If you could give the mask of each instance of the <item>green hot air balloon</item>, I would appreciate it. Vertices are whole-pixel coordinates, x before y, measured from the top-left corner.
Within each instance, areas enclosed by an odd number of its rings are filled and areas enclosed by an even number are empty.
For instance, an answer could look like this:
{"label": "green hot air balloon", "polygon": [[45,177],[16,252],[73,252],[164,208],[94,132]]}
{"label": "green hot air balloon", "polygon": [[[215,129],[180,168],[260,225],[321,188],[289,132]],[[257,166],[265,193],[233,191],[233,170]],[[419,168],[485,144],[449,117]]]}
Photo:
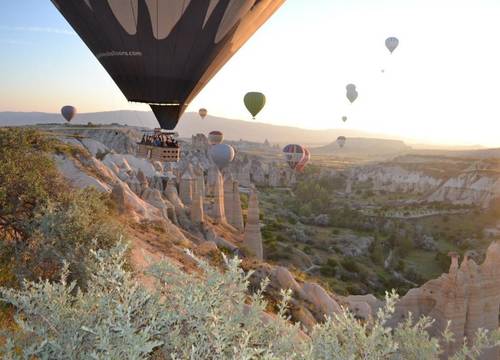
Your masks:
{"label": "green hot air balloon", "polygon": [[252,114],[253,119],[255,119],[256,115],[262,110],[265,105],[266,101],[265,95],[259,92],[248,92],[244,97],[244,103],[249,112]]}

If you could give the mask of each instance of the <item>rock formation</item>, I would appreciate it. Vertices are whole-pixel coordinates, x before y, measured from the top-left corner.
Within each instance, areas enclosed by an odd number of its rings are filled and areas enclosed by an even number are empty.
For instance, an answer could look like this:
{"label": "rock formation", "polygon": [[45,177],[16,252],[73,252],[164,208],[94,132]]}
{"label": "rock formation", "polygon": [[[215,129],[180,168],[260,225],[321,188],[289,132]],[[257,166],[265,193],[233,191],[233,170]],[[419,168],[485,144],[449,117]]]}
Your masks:
{"label": "rock formation", "polygon": [[262,260],[263,256],[262,236],[261,234],[259,214],[260,214],[257,195],[256,190],[252,189],[249,199],[248,211],[247,218],[247,222],[245,228],[243,244],[257,259]]}
{"label": "rock formation", "polygon": [[243,217],[242,212],[240,195],[238,182],[234,180],[230,172],[226,172],[224,178],[224,201],[225,213],[228,223],[240,231],[244,231]]}
{"label": "rock formation", "polygon": [[214,201],[212,209],[211,215],[213,219],[216,223],[226,223],[227,221],[225,213],[224,202],[224,186],[222,176],[218,170],[214,186]]}
{"label": "rock formation", "polygon": [[193,196],[190,212],[190,218],[193,224],[198,225],[204,222],[204,217],[203,198],[197,186],[195,189]]}
{"label": "rock formation", "polygon": [[179,187],[179,194],[180,198],[185,205],[190,205],[192,201],[193,192],[195,184],[195,179],[191,165],[189,164],[187,168],[181,177]]}
{"label": "rock formation", "polygon": [[203,198],[205,195],[205,184],[204,171],[202,166],[198,163],[194,166],[194,174],[196,178],[195,185],[199,193]]}
{"label": "rock formation", "polygon": [[164,191],[164,194],[169,201],[169,202],[173,204],[176,209],[180,208],[183,209],[184,205],[179,197],[179,195],[177,189],[173,180],[168,180],[167,183],[166,187]]}
{"label": "rock formation", "polygon": [[[478,328],[490,330],[497,329],[499,325],[500,291],[500,242],[494,242],[488,248],[485,261],[481,265],[477,265],[469,256],[465,256],[460,266],[458,254],[450,253],[452,259],[449,272],[442,275],[437,279],[431,280],[420,287],[409,291],[398,303],[392,322],[396,323],[405,319],[410,311],[415,318],[425,315],[436,320],[429,332],[434,336],[439,336],[447,326],[447,322],[451,321],[450,330],[457,341],[465,337],[472,340]],[[443,344],[445,351],[445,355],[452,355],[461,347],[460,340],[449,344]],[[496,348],[485,352],[482,356],[483,360],[496,359],[500,357],[500,350]]]}

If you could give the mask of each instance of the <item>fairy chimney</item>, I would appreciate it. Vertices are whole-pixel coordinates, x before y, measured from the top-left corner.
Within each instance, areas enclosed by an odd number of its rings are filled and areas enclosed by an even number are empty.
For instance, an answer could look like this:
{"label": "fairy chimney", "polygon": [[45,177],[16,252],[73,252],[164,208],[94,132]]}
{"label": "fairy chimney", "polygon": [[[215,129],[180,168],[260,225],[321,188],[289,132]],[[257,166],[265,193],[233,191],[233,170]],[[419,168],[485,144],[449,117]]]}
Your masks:
{"label": "fairy chimney", "polygon": [[244,238],[243,242],[245,247],[250,251],[253,256],[260,260],[263,260],[263,252],[262,239],[260,227],[259,211],[259,207],[257,194],[255,189],[252,189],[250,194],[249,201],[247,217],[247,222],[245,227]]}
{"label": "fairy chimney", "polygon": [[189,164],[187,168],[181,177],[179,187],[179,195],[182,202],[186,205],[190,205],[192,201],[194,187],[195,185],[195,178],[193,173],[192,166]]}
{"label": "fairy chimney", "polygon": [[243,231],[244,229],[243,219],[240,196],[238,182],[234,180],[232,175],[230,172],[226,172],[224,178],[224,200],[225,214],[228,222],[238,230]]}

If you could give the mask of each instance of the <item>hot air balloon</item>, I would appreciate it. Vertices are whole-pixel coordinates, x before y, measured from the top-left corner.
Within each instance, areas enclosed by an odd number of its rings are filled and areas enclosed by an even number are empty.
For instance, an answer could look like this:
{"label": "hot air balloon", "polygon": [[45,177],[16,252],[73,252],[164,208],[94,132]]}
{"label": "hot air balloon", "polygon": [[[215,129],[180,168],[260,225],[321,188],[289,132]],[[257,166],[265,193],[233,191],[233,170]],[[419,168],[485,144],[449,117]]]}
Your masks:
{"label": "hot air balloon", "polygon": [[234,158],[235,154],[234,148],[229,145],[225,144],[217,144],[209,148],[209,154],[211,158],[218,168],[220,170],[221,170],[228,166]]}
{"label": "hot air balloon", "polygon": [[283,4],[284,0],[239,1],[133,0],[52,0],[52,2],[86,44],[129,101],[149,104],[162,128],[170,130],[174,129],[189,103],[236,52],[275,11]]}
{"label": "hot air balloon", "polygon": [[253,118],[254,120],[256,116],[261,110],[262,110],[265,105],[266,101],[265,95],[259,92],[248,92],[244,97],[244,103],[247,109],[251,114]]}
{"label": "hot air balloon", "polygon": [[211,131],[209,134],[208,139],[210,144],[213,145],[219,144],[222,143],[223,139],[223,133],[219,131]]}
{"label": "hot air balloon", "polygon": [[398,47],[399,43],[399,40],[395,37],[388,37],[385,41],[385,45],[390,52],[392,54],[394,50]]}
{"label": "hot air balloon", "polygon": [[347,121],[347,116],[342,116],[342,121],[345,122]]}
{"label": "hot air balloon", "polygon": [[343,148],[345,144],[346,140],[346,137],[344,136],[340,136],[337,138],[337,142],[340,148]]}
{"label": "hot air balloon", "polygon": [[358,93],[354,84],[348,84],[346,87],[346,95],[349,101],[352,103],[355,101],[358,96]]}
{"label": "hot air balloon", "polygon": [[304,147],[304,155],[303,157],[296,166],[295,169],[298,172],[303,172],[304,169],[307,164],[310,160],[311,156],[309,151],[308,149]]}
{"label": "hot air balloon", "polygon": [[67,122],[69,122],[73,119],[77,112],[77,110],[74,106],[68,105],[61,107],[61,113],[64,118]]}
{"label": "hot air balloon", "polygon": [[206,117],[208,113],[207,109],[203,108],[200,108],[198,113],[202,120]]}
{"label": "hot air balloon", "polygon": [[283,151],[285,159],[290,167],[295,171],[296,167],[299,163],[303,159],[305,155],[305,151],[303,146],[295,144],[290,144],[288,145],[284,146]]}

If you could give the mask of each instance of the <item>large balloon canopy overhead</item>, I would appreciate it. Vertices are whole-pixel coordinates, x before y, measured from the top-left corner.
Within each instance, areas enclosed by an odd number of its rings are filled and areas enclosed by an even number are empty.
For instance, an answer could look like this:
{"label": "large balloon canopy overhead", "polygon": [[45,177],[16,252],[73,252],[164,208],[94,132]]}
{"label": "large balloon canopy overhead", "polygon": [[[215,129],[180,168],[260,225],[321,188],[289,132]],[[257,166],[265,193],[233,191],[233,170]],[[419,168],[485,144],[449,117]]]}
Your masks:
{"label": "large balloon canopy overhead", "polygon": [[296,170],[297,165],[304,159],[305,155],[305,149],[302,145],[294,144],[288,144],[290,145],[286,145],[283,149],[283,152],[286,163],[287,162],[291,169]]}
{"label": "large balloon canopy overhead", "polygon": [[202,120],[208,115],[208,113],[207,109],[203,108],[200,108],[198,113]]}
{"label": "large balloon canopy overhead", "polygon": [[208,136],[209,143],[212,145],[214,145],[222,143],[223,139],[223,133],[219,131],[211,131]]}
{"label": "large balloon canopy overhead", "polygon": [[74,106],[68,105],[61,107],[61,114],[66,121],[69,122],[73,119],[77,112],[77,110]]}
{"label": "large balloon canopy overhead", "polygon": [[394,50],[398,47],[399,43],[399,42],[398,38],[394,37],[388,37],[385,41],[385,45],[390,52],[392,54]]}
{"label": "large balloon canopy overhead", "polygon": [[244,97],[244,103],[247,109],[251,114],[253,118],[254,120],[256,116],[261,110],[262,110],[265,105],[266,101],[266,99],[265,95],[259,92],[248,92]]}
{"label": "large balloon canopy overhead", "polygon": [[352,103],[357,99],[358,95],[358,93],[354,84],[349,84],[347,85],[346,86],[346,96],[351,103]]}
{"label": "large balloon canopy overhead", "polygon": [[169,0],[52,0],[53,3],[90,49],[129,101],[149,104],[163,129],[174,129],[189,103],[236,52],[255,32],[282,4],[284,0],[209,1]]}
{"label": "large balloon canopy overhead", "polygon": [[218,168],[220,170],[222,170],[230,164],[234,158],[235,154],[234,149],[230,145],[224,144],[217,144],[212,146],[209,150],[209,154],[211,158]]}
{"label": "large balloon canopy overhead", "polygon": [[344,136],[339,136],[337,139],[337,143],[341,149],[342,148],[343,148],[345,144],[346,140],[346,137]]}

